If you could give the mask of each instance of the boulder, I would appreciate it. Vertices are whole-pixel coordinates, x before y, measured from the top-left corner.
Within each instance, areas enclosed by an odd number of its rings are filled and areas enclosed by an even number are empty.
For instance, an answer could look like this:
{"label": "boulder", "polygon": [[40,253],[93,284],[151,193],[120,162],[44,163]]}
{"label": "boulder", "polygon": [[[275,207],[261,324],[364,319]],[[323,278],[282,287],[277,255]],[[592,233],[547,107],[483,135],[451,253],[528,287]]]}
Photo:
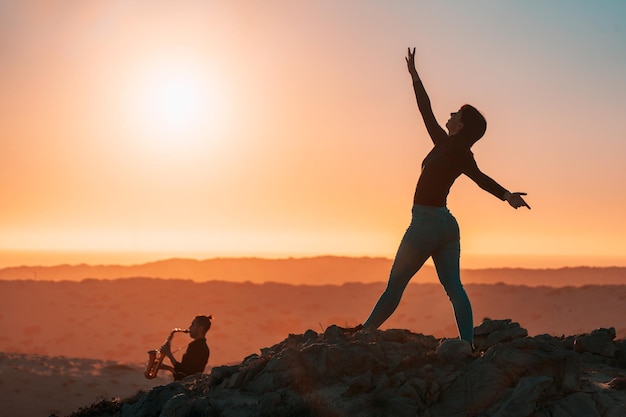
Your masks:
{"label": "boulder", "polygon": [[174,382],[167,385],[154,388],[139,399],[139,401],[131,405],[126,404],[122,405],[121,412],[122,417],[159,417],[165,404],[173,398],[186,392],[185,386],[180,382]]}
{"label": "boulder", "polygon": [[480,325],[474,329],[474,344],[476,348],[481,351],[485,351],[491,347],[497,344],[511,341],[528,336],[528,332],[517,323],[513,322],[509,319],[503,320],[498,320],[484,319]]}
{"label": "boulder", "polygon": [[459,339],[449,339],[442,341],[435,351],[436,356],[443,361],[452,362],[464,361],[470,359],[473,353],[471,344],[467,341]]}
{"label": "boulder", "polygon": [[577,352],[587,352],[607,357],[614,357],[616,352],[616,348],[613,341],[616,336],[615,330],[612,326],[611,328],[602,328],[594,330],[591,334],[578,336],[574,341],[574,350]]}

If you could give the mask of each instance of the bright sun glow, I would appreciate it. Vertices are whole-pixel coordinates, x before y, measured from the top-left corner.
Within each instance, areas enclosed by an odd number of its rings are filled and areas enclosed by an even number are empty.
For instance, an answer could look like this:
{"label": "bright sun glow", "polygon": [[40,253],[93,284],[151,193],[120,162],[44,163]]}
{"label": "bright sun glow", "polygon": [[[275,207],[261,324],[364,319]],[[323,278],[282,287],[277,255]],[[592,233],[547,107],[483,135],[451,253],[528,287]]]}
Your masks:
{"label": "bright sun glow", "polygon": [[133,139],[144,147],[163,152],[192,153],[218,140],[221,133],[225,127],[227,112],[226,98],[222,87],[211,72],[211,68],[205,68],[192,62],[180,60],[171,62],[161,60],[144,63],[136,70],[128,90],[127,108],[128,123]]}
{"label": "bright sun glow", "polygon": [[202,110],[207,108],[207,96],[198,89],[198,82],[185,74],[163,74],[162,79],[152,80],[145,93],[147,98],[146,109],[149,117],[153,117],[155,122],[169,132],[183,132],[191,130],[201,122]]}

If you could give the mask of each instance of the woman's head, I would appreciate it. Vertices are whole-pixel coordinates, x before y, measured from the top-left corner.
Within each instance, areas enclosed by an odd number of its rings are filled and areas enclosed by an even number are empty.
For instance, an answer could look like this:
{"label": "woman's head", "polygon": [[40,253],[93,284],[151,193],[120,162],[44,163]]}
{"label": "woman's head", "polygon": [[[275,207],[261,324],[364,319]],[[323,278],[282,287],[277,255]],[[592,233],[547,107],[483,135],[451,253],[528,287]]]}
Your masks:
{"label": "woman's head", "polygon": [[461,133],[473,143],[480,139],[485,134],[487,122],[481,113],[474,107],[468,104],[464,104],[456,113],[451,113],[451,117],[446,125],[450,135],[453,135]]}
{"label": "woman's head", "polygon": [[482,114],[474,107],[468,104],[466,104],[461,107],[461,120],[463,124],[462,132],[466,136],[471,139],[472,142],[475,142],[483,136],[486,130],[487,124],[486,120]]}

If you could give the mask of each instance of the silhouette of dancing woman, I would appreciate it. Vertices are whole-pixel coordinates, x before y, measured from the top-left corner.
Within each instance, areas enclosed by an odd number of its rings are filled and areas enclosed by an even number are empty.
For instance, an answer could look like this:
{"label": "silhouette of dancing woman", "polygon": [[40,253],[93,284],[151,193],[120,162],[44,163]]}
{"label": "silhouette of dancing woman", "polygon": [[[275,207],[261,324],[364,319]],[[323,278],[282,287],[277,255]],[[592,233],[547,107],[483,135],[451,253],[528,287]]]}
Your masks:
{"label": "silhouette of dancing woman", "polygon": [[460,236],[457,222],[445,205],[452,183],[463,173],[480,187],[500,199],[507,202],[515,209],[524,206],[531,209],[522,197],[525,193],[508,191],[491,178],[479,170],[470,147],[484,135],[486,128],[486,120],[475,107],[465,104],[456,112],[452,113],[446,124],[447,132],[438,124],[432,110],[430,100],[415,67],[415,49],[409,49],[406,59],[408,70],[411,76],[419,110],[434,146],[422,162],[422,169],[415,191],[411,222],[401,242],[394,261],[387,286],[370,315],[363,325],[364,332],[376,329],[389,318],[398,306],[403,292],[409,282],[429,257],[433,259],[439,279],[451,301],[461,339],[473,344],[473,321],[471,304],[460,280]]}

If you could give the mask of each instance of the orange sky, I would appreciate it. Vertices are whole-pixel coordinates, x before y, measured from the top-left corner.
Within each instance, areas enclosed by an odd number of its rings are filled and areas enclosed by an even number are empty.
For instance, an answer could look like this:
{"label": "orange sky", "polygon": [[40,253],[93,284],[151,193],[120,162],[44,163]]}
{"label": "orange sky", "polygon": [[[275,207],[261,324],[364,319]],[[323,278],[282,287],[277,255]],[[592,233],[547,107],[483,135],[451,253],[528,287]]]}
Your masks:
{"label": "orange sky", "polygon": [[[358,0],[305,2],[281,1],[172,1],[0,2],[0,251],[72,251],[152,253],[175,256],[306,256],[325,254],[392,257],[409,219],[413,192],[421,161],[431,146],[416,107],[404,59],[407,46],[416,46],[418,67],[441,124],[459,105],[469,102],[484,112],[489,124],[486,136],[473,149],[481,169],[512,191],[526,191],[532,210],[514,210],[463,178],[458,180],[447,203],[461,225],[464,266],[497,266],[485,255],[500,255],[498,265],[541,266],[534,254],[569,264],[625,264],[626,223],[623,219],[626,139],[621,125],[626,107],[625,3],[617,2],[594,5],[582,2],[516,3],[483,1],[480,8],[461,2],[384,2]],[[106,262],[127,262],[132,258],[112,257]]]}

